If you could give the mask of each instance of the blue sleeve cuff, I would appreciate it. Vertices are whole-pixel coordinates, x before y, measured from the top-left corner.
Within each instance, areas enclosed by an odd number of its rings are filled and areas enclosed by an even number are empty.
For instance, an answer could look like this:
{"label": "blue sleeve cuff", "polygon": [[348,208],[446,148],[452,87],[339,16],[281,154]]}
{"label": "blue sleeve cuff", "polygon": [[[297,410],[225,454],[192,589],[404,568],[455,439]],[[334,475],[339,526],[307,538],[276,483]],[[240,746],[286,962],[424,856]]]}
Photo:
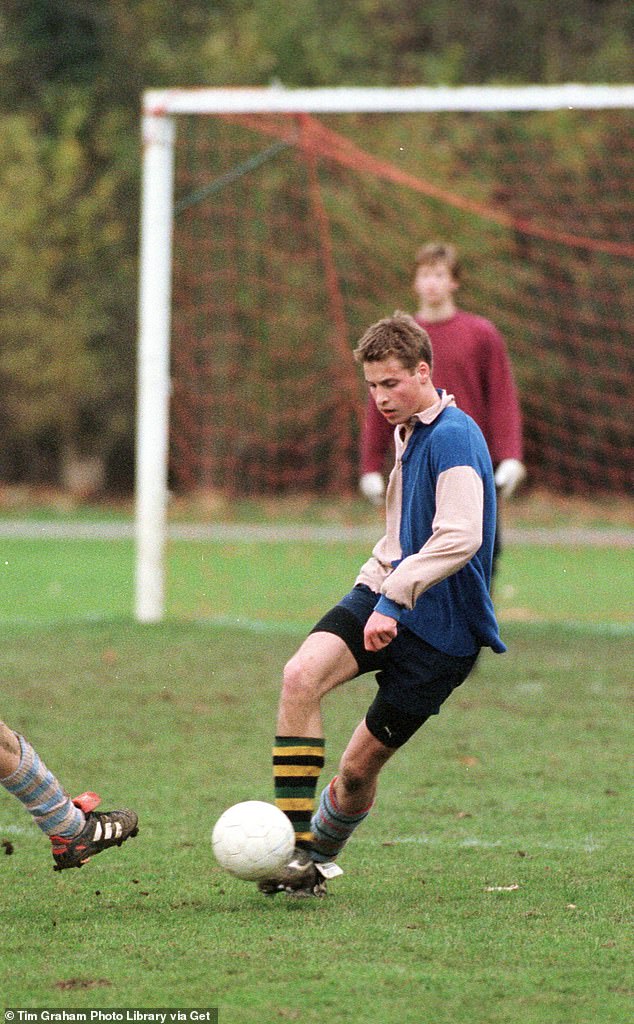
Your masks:
{"label": "blue sleeve cuff", "polygon": [[380,613],[393,618],[398,621],[400,621],[401,614],[405,611],[405,608],[383,595],[382,595],[376,605],[374,610]]}

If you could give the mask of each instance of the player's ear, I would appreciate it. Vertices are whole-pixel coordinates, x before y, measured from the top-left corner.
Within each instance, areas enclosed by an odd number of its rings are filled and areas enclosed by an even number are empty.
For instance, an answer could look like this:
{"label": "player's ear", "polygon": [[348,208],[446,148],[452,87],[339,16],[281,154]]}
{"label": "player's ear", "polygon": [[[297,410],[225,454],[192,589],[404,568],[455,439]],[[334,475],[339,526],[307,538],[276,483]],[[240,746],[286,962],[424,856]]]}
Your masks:
{"label": "player's ear", "polygon": [[427,383],[430,377],[430,369],[429,365],[425,362],[421,361],[418,366],[417,371],[419,377],[422,383]]}

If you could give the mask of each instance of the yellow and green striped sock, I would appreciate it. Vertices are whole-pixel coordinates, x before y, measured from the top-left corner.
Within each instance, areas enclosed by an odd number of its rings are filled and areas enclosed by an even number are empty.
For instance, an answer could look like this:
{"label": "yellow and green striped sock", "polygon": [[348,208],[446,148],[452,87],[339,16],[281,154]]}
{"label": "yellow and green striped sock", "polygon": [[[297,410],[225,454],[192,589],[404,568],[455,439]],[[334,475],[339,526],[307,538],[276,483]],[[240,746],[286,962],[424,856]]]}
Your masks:
{"label": "yellow and green striped sock", "polygon": [[315,807],[316,790],[319,776],[324,765],[324,738],[319,738],[288,736],[276,736],[273,751],[273,761],[275,804],[286,813],[293,825],[296,836],[296,845],[306,847],[310,846],[312,838],[310,823]]}

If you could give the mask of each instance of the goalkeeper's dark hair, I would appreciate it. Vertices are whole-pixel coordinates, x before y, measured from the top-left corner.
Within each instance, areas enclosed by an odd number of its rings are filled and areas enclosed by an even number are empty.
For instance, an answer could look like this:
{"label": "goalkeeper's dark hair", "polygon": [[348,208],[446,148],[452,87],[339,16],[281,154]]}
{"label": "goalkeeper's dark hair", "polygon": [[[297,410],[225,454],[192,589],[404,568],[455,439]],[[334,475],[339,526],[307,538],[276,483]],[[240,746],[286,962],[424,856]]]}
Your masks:
{"label": "goalkeeper's dark hair", "polygon": [[455,281],[460,281],[462,272],[462,269],[456,247],[449,243],[437,241],[428,243],[419,248],[416,254],[415,261],[416,267],[433,265],[437,263],[445,263]]}
{"label": "goalkeeper's dark hair", "polygon": [[353,354],[357,363],[376,362],[393,357],[397,358],[405,368],[413,370],[422,361],[428,364],[431,371],[433,364],[433,357],[431,341],[427,332],[408,314],[397,311],[392,316],[383,319],[370,326],[362,336]]}

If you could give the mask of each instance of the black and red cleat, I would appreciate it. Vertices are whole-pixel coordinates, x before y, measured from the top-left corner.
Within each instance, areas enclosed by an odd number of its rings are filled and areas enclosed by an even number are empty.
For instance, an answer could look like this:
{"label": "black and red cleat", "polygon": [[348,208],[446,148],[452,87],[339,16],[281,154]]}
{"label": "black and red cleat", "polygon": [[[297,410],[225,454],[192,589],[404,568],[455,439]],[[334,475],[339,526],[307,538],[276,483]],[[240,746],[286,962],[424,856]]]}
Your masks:
{"label": "black and red cleat", "polygon": [[55,862],[54,870],[58,871],[75,867],[79,868],[93,856],[113,846],[120,846],[129,838],[135,837],[138,833],[138,818],[135,812],[128,809],[109,812],[94,813],[94,809],[101,800],[95,793],[85,793],[73,800],[74,804],[84,811],[86,819],[84,827],[78,835],[71,837],[51,836],[53,858]]}

